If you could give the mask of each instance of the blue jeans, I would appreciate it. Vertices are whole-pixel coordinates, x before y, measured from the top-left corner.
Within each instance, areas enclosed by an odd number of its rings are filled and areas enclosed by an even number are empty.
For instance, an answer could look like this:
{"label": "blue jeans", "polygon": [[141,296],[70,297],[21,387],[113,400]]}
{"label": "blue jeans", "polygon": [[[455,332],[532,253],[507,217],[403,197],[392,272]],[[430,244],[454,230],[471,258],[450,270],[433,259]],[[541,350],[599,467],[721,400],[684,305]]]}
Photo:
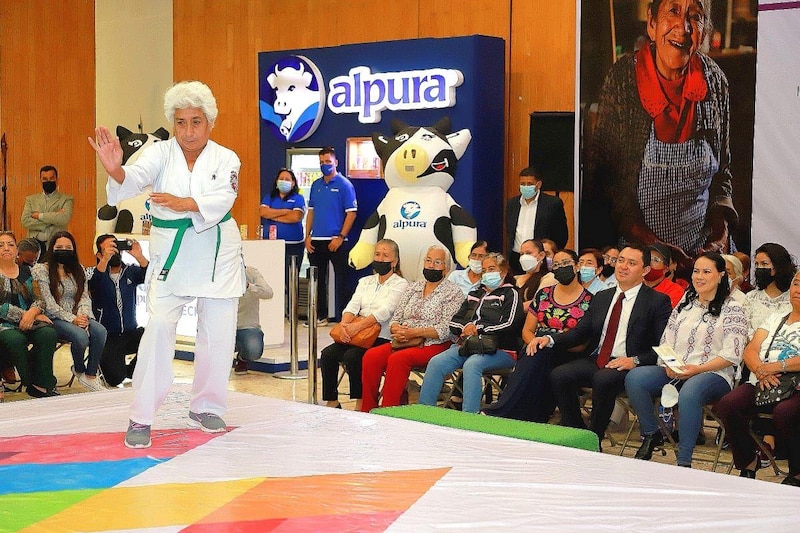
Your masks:
{"label": "blue jeans", "polygon": [[[58,335],[58,339],[70,342],[74,368],[75,372],[87,374],[91,376],[97,375],[100,359],[106,342],[107,334],[106,328],[94,319],[89,319],[88,332],[84,329],[69,322],[59,319],[51,319]],[[88,361],[84,364],[84,358],[88,347]]]}
{"label": "blue jeans", "polygon": [[[677,405],[679,412],[678,421],[679,441],[677,459],[677,465],[691,466],[693,450],[703,422],[702,406],[715,401],[731,391],[730,384],[721,376],[708,371],[685,380],[678,380],[679,400]],[[625,387],[630,403],[639,419],[641,433],[646,436],[656,433],[659,429],[653,398],[660,395],[662,387],[671,381],[663,367],[655,366],[636,367],[628,373],[625,382]]]}
{"label": "blue jeans", "polygon": [[262,355],[264,349],[263,334],[263,330],[256,328],[245,328],[236,330],[235,350],[238,354],[238,359],[250,362],[258,360]]}
{"label": "blue jeans", "polygon": [[510,368],[514,368],[515,360],[505,350],[498,350],[492,354],[478,354],[467,357],[463,357],[458,354],[459,346],[455,344],[448,349],[432,358],[428,364],[425,373],[419,399],[420,404],[435,406],[445,378],[459,368],[463,368],[463,404],[461,409],[465,412],[478,413],[483,389],[482,375],[484,371]]}

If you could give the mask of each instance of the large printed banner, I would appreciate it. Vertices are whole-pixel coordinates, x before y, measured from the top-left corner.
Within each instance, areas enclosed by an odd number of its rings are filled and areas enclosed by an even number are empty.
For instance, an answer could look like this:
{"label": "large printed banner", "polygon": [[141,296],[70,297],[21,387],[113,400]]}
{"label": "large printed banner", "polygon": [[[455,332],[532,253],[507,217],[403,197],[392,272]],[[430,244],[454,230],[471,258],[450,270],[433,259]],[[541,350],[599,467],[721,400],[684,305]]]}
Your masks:
{"label": "large printed banner", "polygon": [[800,89],[800,44],[796,38],[800,25],[800,2],[794,1],[759,0],[759,51],[755,133],[754,141],[753,210],[752,238],[754,243],[776,242],[784,245],[796,258],[800,258],[800,218],[797,211],[800,206]]}
{"label": "large printed banner", "polygon": [[581,1],[580,100],[580,178],[579,243],[581,247],[659,241],[669,244],[685,273],[694,256],[705,250],[750,252],[753,134],[756,50],[756,13],[748,8],[712,11],[710,2],[682,2],[679,11],[669,2],[642,2],[633,0],[608,2]]}

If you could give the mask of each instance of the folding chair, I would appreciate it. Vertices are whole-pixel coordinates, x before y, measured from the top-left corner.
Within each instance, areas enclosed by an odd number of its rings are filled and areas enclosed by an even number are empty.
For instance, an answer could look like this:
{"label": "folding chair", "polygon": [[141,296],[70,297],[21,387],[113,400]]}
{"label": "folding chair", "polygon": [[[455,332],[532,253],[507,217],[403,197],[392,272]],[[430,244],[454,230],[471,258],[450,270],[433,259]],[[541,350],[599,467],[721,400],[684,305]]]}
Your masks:
{"label": "folding chair", "polygon": [[[498,396],[505,386],[505,381],[513,369],[508,368],[503,369],[489,370],[482,372],[483,383],[481,409],[487,406],[490,402],[496,390]],[[460,379],[463,369],[457,369],[451,376],[452,383],[448,391],[445,396],[442,406],[448,408],[457,408],[452,400],[452,396],[459,396],[463,397],[463,391],[460,384]]]}
{"label": "folding chair", "polygon": [[[748,424],[748,432],[750,436],[764,455],[768,458],[776,476],[782,475],[786,477],[789,473],[781,469],[777,464],[775,456],[772,452],[764,443],[761,437],[754,432],[752,424]],[[773,418],[771,413],[758,413],[755,418],[771,421]]]}

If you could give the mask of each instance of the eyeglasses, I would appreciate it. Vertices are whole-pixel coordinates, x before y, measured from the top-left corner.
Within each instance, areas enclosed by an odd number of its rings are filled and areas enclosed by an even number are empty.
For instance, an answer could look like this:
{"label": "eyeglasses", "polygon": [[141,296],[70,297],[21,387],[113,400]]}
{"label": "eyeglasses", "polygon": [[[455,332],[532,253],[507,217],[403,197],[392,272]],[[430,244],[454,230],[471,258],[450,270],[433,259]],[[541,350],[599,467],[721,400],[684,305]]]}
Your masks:
{"label": "eyeglasses", "polygon": [[651,259],[651,265],[652,263],[661,264],[665,264],[665,262],[664,258],[659,257],[655,256],[652,256]]}
{"label": "eyeglasses", "polygon": [[569,260],[565,260],[557,263],[555,261],[552,265],[553,269],[555,269],[565,267],[574,266],[576,262]]}
{"label": "eyeglasses", "polygon": [[608,255],[602,255],[603,259],[605,263],[610,264],[616,264],[617,260],[617,257],[612,256]]}
{"label": "eyeglasses", "polygon": [[444,261],[439,259],[433,260],[429,258],[425,258],[424,263],[426,265],[433,265],[437,267],[441,267],[445,266],[445,262]]}

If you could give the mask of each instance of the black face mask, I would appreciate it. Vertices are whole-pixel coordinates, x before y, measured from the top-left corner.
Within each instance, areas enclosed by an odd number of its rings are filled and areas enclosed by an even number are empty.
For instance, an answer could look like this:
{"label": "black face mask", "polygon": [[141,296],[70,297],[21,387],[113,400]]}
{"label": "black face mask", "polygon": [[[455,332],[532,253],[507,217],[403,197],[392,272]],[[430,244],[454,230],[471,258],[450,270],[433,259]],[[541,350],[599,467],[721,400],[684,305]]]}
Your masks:
{"label": "black face mask", "polygon": [[58,263],[67,266],[77,264],[77,256],[73,250],[53,250],[52,253],[54,260]]}
{"label": "black face mask", "polygon": [[53,193],[56,189],[57,185],[55,181],[48,181],[42,183],[42,188],[45,194],[49,194]]}
{"label": "black face mask", "polygon": [[573,266],[565,266],[557,268],[553,271],[555,279],[562,285],[568,285],[576,278],[576,273]]}
{"label": "black face mask", "polygon": [[774,280],[774,276],[771,273],[771,268],[760,267],[755,269],[754,274],[757,287],[759,290],[763,290]]}
{"label": "black face mask", "polygon": [[114,268],[120,267],[122,263],[121,254],[117,253],[116,253],[109,259],[108,264],[109,267]]}
{"label": "black face mask", "polygon": [[602,268],[601,275],[603,278],[607,278],[614,274],[615,268],[613,265],[608,264],[604,264]]}
{"label": "black face mask", "polygon": [[392,271],[392,267],[391,262],[373,261],[372,263],[372,267],[375,272],[381,276],[385,275]]}
{"label": "black face mask", "polygon": [[443,271],[439,270],[424,268],[423,273],[424,278],[429,282],[433,283],[441,281],[443,278]]}

